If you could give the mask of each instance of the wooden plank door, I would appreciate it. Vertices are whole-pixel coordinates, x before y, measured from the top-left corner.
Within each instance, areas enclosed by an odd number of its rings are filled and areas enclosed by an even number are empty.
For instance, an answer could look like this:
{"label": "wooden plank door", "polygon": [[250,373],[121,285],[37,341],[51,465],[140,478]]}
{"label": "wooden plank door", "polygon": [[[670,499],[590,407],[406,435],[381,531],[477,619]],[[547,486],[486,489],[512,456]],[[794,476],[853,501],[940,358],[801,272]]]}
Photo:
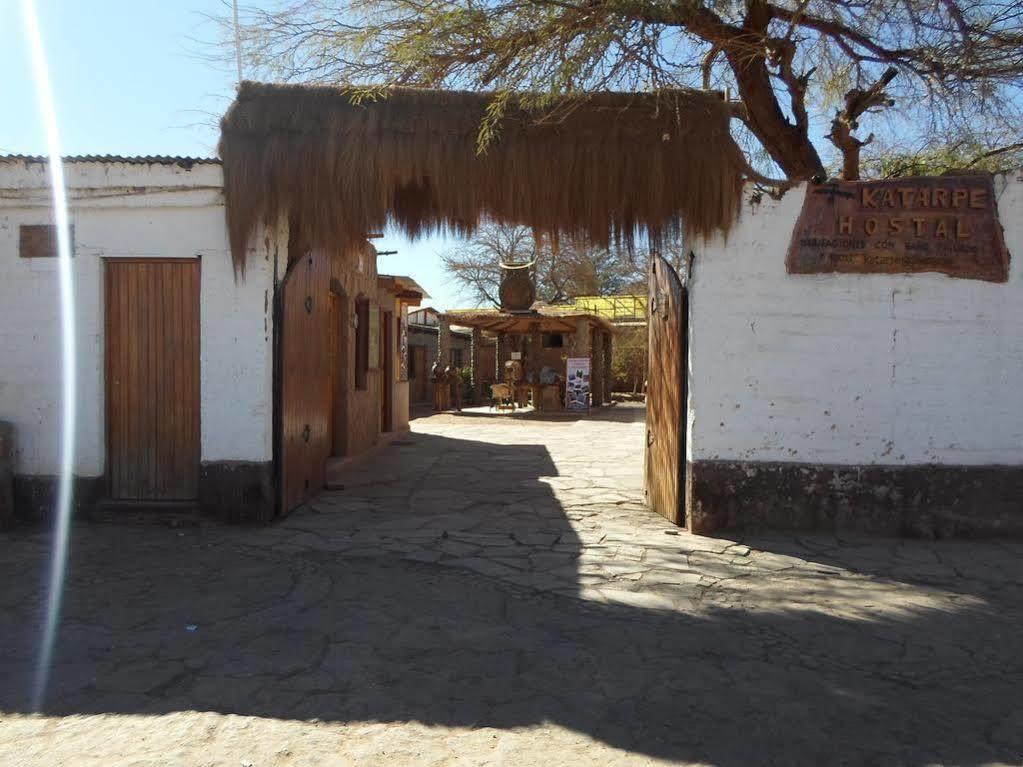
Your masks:
{"label": "wooden plank door", "polygon": [[686,363],[687,359],[687,324],[688,312],[686,292],[675,270],[662,257],[654,257],[649,274],[648,370],[646,403],[647,446],[645,457],[645,483],[648,505],[675,524],[682,524],[685,516],[684,480],[687,395]]}
{"label": "wooden plank door", "polygon": [[200,265],[197,259],[109,259],[105,261],[105,347],[107,472],[109,496],[113,499],[149,501],[190,500],[197,498],[200,452]]}
{"label": "wooden plank door", "polygon": [[280,470],[281,515],[286,515],[323,489],[325,481],[325,465],[331,449],[331,407],[330,384],[331,375],[329,273],[330,267],[329,254],[319,251],[311,251],[292,262],[282,284],[281,311]]}

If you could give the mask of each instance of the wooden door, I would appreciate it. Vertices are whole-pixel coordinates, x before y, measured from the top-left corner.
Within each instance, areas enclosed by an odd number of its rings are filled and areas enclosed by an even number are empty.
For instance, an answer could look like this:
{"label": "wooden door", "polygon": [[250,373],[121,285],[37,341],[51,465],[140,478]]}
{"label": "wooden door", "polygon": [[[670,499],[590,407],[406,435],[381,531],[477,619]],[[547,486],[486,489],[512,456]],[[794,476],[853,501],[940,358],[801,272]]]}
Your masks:
{"label": "wooden door", "polygon": [[200,455],[200,265],[197,259],[109,259],[105,261],[105,353],[107,472],[109,496],[113,499],[149,501],[190,500],[197,498]]}
{"label": "wooden door", "polygon": [[281,514],[286,515],[323,489],[325,481],[325,465],[331,449],[330,343],[329,254],[319,251],[311,251],[292,262],[281,286],[280,451],[280,472]]}
{"label": "wooden door", "polygon": [[684,522],[684,480],[687,397],[686,375],[688,306],[686,292],[675,270],[660,256],[652,260],[649,278],[648,371],[646,403],[647,446],[645,457],[645,484],[648,504],[656,511],[676,524]]}
{"label": "wooden door", "polygon": [[394,356],[393,342],[394,336],[393,313],[380,310],[380,338],[381,403],[381,430],[386,433],[393,429]]}

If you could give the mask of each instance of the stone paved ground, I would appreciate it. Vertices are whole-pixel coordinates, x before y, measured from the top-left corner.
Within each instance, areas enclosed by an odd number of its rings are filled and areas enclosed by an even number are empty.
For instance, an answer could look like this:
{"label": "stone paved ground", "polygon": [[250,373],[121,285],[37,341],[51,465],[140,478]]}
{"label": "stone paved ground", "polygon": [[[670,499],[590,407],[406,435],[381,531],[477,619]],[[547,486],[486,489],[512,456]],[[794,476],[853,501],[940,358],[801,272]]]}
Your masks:
{"label": "stone paved ground", "polygon": [[26,714],[39,619],[47,539],[41,531],[19,531],[0,540],[0,765],[471,765],[508,764],[907,765],[1023,764],[1023,545],[994,542],[907,542],[811,536],[696,538],[679,532],[641,507],[642,410],[618,408],[586,421],[547,422],[444,415],[416,421],[412,433],[345,477],[345,489],[328,493],[274,528],[81,526],[75,532],[64,620],[47,711],[42,716]]}

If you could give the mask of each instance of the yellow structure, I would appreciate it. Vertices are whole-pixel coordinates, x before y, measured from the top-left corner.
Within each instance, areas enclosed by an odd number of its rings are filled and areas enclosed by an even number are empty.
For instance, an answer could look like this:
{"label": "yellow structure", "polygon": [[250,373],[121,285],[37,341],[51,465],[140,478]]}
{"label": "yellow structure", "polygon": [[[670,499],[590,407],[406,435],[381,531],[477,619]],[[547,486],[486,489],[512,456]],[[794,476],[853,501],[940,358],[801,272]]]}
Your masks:
{"label": "yellow structure", "polygon": [[578,296],[573,298],[571,303],[559,306],[556,308],[572,308],[602,317],[616,324],[645,323],[647,318],[647,308],[648,296],[638,294],[626,294],[624,295],[596,296]]}

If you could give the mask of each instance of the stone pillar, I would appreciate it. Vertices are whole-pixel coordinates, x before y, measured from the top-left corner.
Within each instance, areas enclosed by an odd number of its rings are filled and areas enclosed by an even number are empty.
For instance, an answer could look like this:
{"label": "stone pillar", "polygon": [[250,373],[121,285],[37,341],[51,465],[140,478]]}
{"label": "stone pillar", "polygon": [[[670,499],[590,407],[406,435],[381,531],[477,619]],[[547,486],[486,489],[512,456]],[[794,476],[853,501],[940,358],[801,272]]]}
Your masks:
{"label": "stone pillar", "polygon": [[482,332],[479,328],[473,328],[471,335],[471,388],[473,395],[473,405],[483,402],[483,398],[481,370]]}
{"label": "stone pillar", "polygon": [[573,357],[586,357],[590,355],[591,349],[591,330],[588,321],[584,319],[576,320],[576,329],[573,344]]}
{"label": "stone pillar", "polygon": [[542,337],[539,323],[535,322],[530,325],[529,366],[533,374],[533,383],[539,382],[540,365],[539,364],[542,348]]}
{"label": "stone pillar", "polygon": [[591,357],[591,403],[592,399],[593,370],[591,329],[588,320],[579,318],[576,322],[576,330],[573,348],[573,356],[581,358],[586,357]]}
{"label": "stone pillar", "polygon": [[603,332],[595,331],[590,357],[591,361],[591,376],[590,380],[591,392],[591,402],[592,406],[597,407],[603,405]]}
{"label": "stone pillar", "polygon": [[495,358],[495,382],[499,383],[504,381],[504,367],[505,363],[510,357],[510,352],[509,337],[505,334],[499,332],[496,339]]}
{"label": "stone pillar", "polygon": [[451,339],[450,324],[448,320],[444,315],[439,316],[438,335],[437,359],[442,369],[448,366],[451,361],[451,355],[450,351]]}

